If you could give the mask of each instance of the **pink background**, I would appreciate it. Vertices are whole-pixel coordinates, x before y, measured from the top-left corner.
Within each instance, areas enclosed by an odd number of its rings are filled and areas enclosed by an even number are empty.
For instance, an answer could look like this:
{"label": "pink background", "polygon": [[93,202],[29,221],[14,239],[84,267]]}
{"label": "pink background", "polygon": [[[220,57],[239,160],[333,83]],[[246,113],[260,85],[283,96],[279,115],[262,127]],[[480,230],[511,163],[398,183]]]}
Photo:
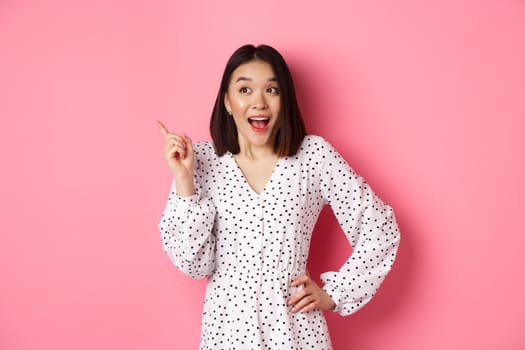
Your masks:
{"label": "pink background", "polygon": [[[195,140],[208,139],[208,120],[224,65],[232,50],[245,43],[269,43],[281,51],[291,66],[309,132],[322,135],[334,144],[351,164],[396,211],[403,237],[397,262],[376,298],[360,312],[347,318],[327,314],[335,349],[525,349],[524,211],[525,2],[520,0],[350,1],[213,1],[209,2],[70,0],[27,1],[1,0],[0,5],[0,177],[0,349],[197,349],[204,281],[192,281],[173,267],[161,249],[157,226],[172,179],[161,155],[163,143],[154,121],[161,118],[175,132],[186,132]],[[329,210],[324,211],[315,232],[310,267],[312,275],[337,267],[351,251]]]}

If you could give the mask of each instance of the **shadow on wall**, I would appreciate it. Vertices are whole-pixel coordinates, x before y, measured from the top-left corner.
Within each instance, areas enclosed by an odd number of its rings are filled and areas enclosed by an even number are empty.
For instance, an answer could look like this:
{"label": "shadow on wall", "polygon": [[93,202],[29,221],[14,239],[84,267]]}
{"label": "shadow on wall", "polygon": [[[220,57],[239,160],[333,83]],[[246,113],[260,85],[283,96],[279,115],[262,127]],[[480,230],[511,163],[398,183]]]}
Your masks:
{"label": "shadow on wall", "polygon": [[[412,230],[402,219],[401,214],[396,211],[396,215],[402,238],[395,264],[376,295],[371,301],[355,314],[343,318],[338,314],[327,312],[326,315],[334,348],[339,349],[353,348],[358,349],[365,349],[371,338],[377,337],[381,329],[388,327],[388,323],[394,322],[400,311],[409,299],[412,277],[416,259],[411,242]],[[325,207],[320,216],[312,237],[308,269],[312,277],[320,284],[319,275],[326,271],[337,270],[351,254],[351,248],[333,213],[329,207]]]}

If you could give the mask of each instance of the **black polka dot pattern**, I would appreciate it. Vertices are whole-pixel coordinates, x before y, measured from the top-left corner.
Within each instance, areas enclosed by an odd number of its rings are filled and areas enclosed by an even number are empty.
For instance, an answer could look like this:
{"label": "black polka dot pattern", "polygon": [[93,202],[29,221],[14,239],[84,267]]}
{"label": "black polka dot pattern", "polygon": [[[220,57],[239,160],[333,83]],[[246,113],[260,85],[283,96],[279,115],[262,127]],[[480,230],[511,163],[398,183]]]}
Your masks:
{"label": "black polka dot pattern", "polygon": [[250,187],[230,152],[218,158],[210,142],[195,143],[195,196],[184,198],[176,195],[174,184],[159,226],[164,250],[179,269],[193,278],[208,277],[203,312],[200,349],[332,349],[324,316],[319,309],[306,313],[292,314],[285,301],[302,287],[290,287],[291,280],[305,273],[311,235],[319,214],[324,205],[329,204],[353,248],[352,254],[339,271],[322,273],[323,287],[336,303],[336,311],[343,315],[348,315],[358,310],[372,298],[393,264],[400,238],[393,210],[376,196],[365,181],[354,172],[332,146],[321,137],[310,135],[305,138],[297,156],[280,158],[264,190],[259,195]]}

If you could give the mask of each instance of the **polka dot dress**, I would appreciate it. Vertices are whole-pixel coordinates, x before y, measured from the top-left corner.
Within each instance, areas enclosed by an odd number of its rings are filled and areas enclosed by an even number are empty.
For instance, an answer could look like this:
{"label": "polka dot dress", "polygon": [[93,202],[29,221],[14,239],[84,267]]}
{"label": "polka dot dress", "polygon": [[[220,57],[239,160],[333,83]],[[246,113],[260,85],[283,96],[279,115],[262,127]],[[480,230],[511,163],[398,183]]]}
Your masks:
{"label": "polka dot dress", "polygon": [[356,174],[330,144],[319,136],[306,136],[297,155],[279,159],[264,190],[259,195],[250,187],[230,152],[219,158],[215,153],[211,142],[195,143],[195,182],[196,194],[190,197],[176,196],[174,184],[159,226],[164,250],[179,269],[193,278],[208,277],[203,310],[200,349],[332,349],[325,320],[321,310],[292,314],[285,301],[302,288],[289,286],[295,278],[305,273],[311,235],[319,213],[325,204],[330,204],[353,249],[352,254],[339,271],[322,273],[323,287],[336,303],[336,311],[345,316],[355,312],[370,300],[389,271],[394,261],[400,237],[392,209],[378,198],[363,179]]}

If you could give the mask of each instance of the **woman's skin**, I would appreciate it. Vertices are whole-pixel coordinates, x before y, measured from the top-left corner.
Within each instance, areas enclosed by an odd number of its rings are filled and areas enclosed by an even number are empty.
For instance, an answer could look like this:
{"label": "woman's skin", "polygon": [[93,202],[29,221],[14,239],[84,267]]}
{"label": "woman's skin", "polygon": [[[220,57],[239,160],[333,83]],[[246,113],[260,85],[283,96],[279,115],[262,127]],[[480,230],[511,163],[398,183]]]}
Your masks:
{"label": "woman's skin", "polygon": [[[281,101],[278,84],[273,70],[269,64],[260,60],[253,60],[239,66],[233,73],[224,100],[224,105],[237,126],[240,151],[234,158],[249,184],[255,192],[259,193],[263,191],[278,160],[278,155],[274,152],[273,147],[276,131],[275,125],[280,117],[280,111]],[[164,156],[175,179],[177,195],[185,197],[192,196],[195,192],[193,181],[194,152],[191,140],[187,135],[171,133],[162,123],[157,122],[165,141]],[[292,281],[291,286],[304,286],[301,290],[288,299],[287,303],[291,308],[291,312],[307,312],[314,309],[331,310],[335,307],[335,303],[327,293],[321,288],[306,274],[299,277]]]}

